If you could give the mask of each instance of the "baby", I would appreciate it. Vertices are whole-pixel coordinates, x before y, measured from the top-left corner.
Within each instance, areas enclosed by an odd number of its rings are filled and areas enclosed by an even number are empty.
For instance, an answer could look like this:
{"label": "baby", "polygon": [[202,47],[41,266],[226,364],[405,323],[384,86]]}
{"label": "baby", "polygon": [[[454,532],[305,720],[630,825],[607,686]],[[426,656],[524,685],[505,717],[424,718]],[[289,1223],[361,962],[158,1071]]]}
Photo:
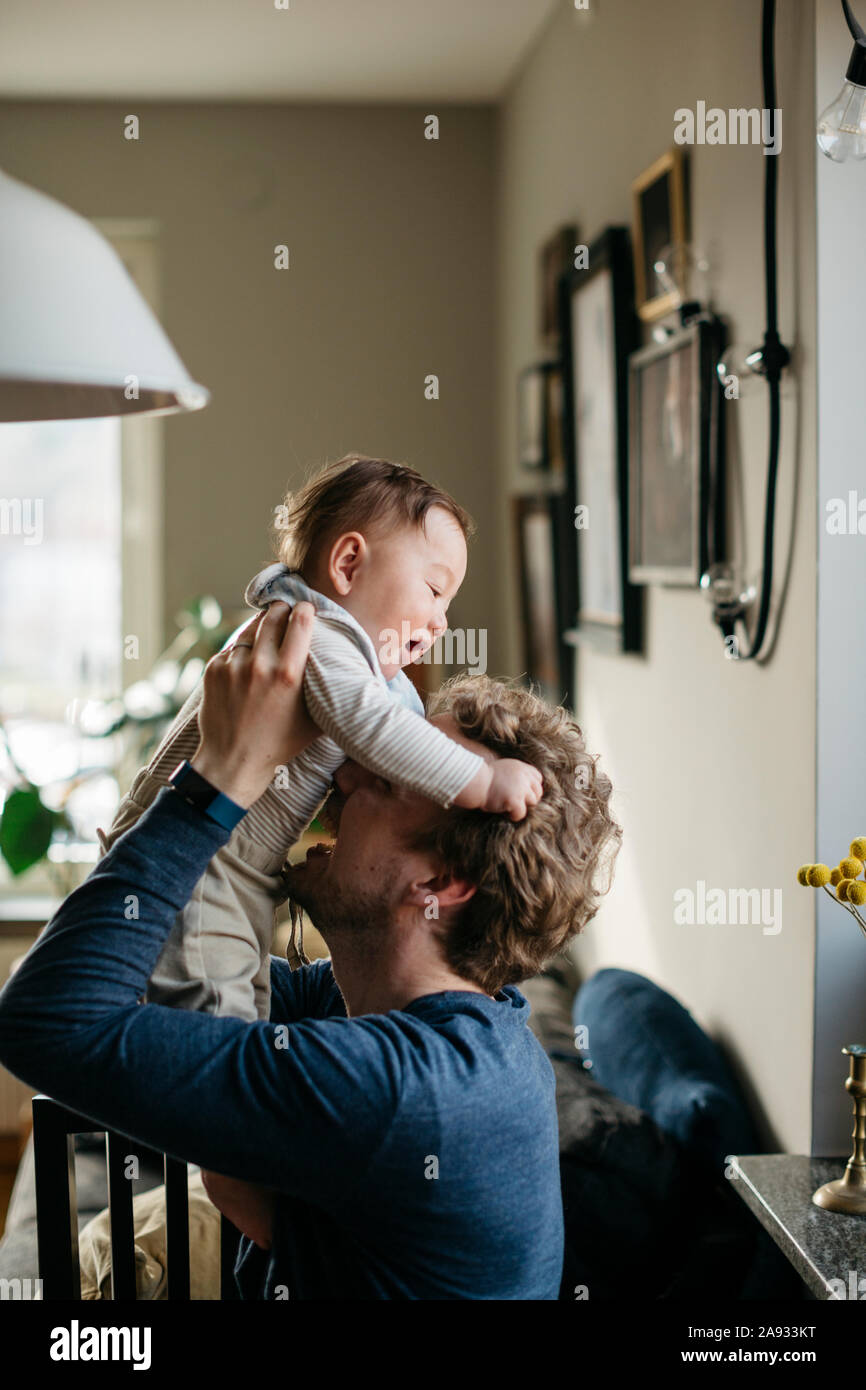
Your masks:
{"label": "baby", "polygon": [[[274,601],[310,601],[317,611],[303,686],[307,710],[322,734],[286,767],[275,769],[274,781],[233,830],[230,840],[215,856],[173,928],[151,978],[147,998],[154,1002],[253,1020],[270,1016],[269,959],[276,902],[286,900],[281,871],[288,851],[309,824],[330,790],[333,773],[348,756],[377,775],[429,798],[446,808],[452,805],[522,818],[542,796],[542,778],[535,767],[509,758],[490,763],[425,720],[422,702],[402,668],[422,655],[447,628],[446,611],[465,574],[471,520],[451,497],[405,466],[352,454],[323,470],[286,502],[280,562],[268,567],[247,586],[246,601],[259,609]],[[104,851],[141,816],[182,761],[193,757],[199,741],[200,684],[186,703],[148,765],[138,773],[108,832],[100,836]]]}

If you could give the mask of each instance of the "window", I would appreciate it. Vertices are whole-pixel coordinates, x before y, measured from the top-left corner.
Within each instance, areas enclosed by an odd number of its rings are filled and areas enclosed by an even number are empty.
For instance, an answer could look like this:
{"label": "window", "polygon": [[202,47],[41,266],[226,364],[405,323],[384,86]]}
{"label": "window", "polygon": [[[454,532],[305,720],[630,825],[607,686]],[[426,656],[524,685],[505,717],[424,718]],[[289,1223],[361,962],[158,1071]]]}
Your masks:
{"label": "window", "polygon": [[5,424],[0,435],[0,709],[5,720],[28,715],[63,720],[70,699],[113,696],[121,687],[121,507],[120,422],[116,419]]}
{"label": "window", "polygon": [[[114,767],[120,752],[116,738],[85,738],[77,722],[86,701],[110,699],[148,671],[160,648],[160,419],[106,419],[18,423],[0,427],[0,716],[6,737],[0,737],[0,804],[23,775],[39,787],[45,804],[67,812],[73,830],[50,848],[49,858],[15,879],[0,857],[0,893],[69,891],[97,857],[96,826],[109,824],[120,794]],[[101,226],[151,305],[155,297],[155,243],[152,228],[102,222]],[[70,872],[51,871],[60,864],[84,866]]]}

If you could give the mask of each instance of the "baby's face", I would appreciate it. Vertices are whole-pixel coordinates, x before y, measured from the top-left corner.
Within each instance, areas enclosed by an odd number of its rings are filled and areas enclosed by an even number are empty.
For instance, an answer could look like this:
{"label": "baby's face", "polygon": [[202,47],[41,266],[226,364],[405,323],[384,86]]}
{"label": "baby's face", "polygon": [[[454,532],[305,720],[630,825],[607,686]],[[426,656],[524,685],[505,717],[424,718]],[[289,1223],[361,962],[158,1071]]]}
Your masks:
{"label": "baby's face", "polygon": [[447,628],[446,608],[464,580],[467,564],[467,549],[463,532],[454,517],[444,508],[434,507],[427,513],[423,527],[406,526],[387,534],[367,536],[368,554],[353,581],[351,592],[339,601],[355,616],[372,640],[385,678],[390,679],[413,659],[418,659]]}

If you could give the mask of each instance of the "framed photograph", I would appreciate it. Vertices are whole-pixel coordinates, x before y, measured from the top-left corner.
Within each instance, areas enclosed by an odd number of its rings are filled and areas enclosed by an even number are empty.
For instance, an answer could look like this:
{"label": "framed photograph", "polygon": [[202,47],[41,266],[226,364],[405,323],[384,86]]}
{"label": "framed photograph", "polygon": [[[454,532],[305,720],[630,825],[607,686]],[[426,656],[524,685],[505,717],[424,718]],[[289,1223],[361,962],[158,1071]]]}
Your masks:
{"label": "framed photograph", "polygon": [[545,468],[546,450],[546,405],[545,364],[533,364],[521,370],[518,379],[518,460],[521,467],[531,470],[539,470]]}
{"label": "framed photograph", "polygon": [[565,464],[562,421],[563,409],[562,372],[560,362],[546,361],[523,368],[518,377],[518,457],[521,467],[547,475],[553,485],[558,480],[565,484]]}
{"label": "framed photograph", "polygon": [[722,435],[722,387],[715,370],[723,344],[718,319],[696,320],[664,342],[636,351],[629,360],[630,437],[629,456],[630,528],[629,547],[629,574],[632,582],[695,586],[710,563],[724,554],[724,489]]}
{"label": "framed photograph", "polygon": [[674,146],[656,161],[632,184],[633,216],[634,269],[637,311],[643,321],[652,321],[678,309],[687,291],[687,285],[679,285],[676,292],[664,292],[659,283],[654,267],[661,251],[686,244],[688,237],[688,167],[683,148]]}
{"label": "framed photograph", "polygon": [[[562,567],[571,587],[561,589],[561,602],[574,615],[565,639],[572,644],[587,643],[609,652],[632,652],[642,650],[642,590],[629,581],[627,570],[628,520],[628,454],[627,415],[628,357],[638,344],[638,326],[634,315],[631,253],[627,228],[611,227],[589,247],[587,268],[573,271],[561,281],[560,308],[564,344],[565,448],[568,471],[568,546],[572,558]],[[561,532],[561,550],[565,547],[565,533]]]}
{"label": "framed photograph", "polygon": [[572,267],[578,236],[576,225],[566,224],[557,230],[540,248],[538,260],[539,294],[539,333],[542,344],[558,356],[560,351],[558,307],[558,285],[561,274]]}
{"label": "framed photograph", "polygon": [[519,575],[523,670],[526,678],[536,686],[544,699],[553,704],[558,704],[563,697],[566,680],[567,649],[562,642],[557,579],[558,545],[555,507],[556,499],[546,495],[518,496],[512,498],[513,524]]}
{"label": "framed photograph", "polygon": [[552,480],[565,486],[567,473],[564,443],[564,391],[562,366],[561,362],[555,362],[547,374],[545,400],[547,428],[547,452],[546,469]]}

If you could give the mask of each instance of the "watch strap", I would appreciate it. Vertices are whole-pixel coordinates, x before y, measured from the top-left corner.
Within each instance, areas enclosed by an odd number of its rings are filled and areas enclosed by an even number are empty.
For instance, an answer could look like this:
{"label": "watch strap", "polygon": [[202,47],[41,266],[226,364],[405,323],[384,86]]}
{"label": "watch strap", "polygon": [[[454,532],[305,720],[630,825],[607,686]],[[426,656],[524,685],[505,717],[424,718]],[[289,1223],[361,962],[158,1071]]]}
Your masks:
{"label": "watch strap", "polygon": [[246,813],[246,808],[242,807],[216,788],[193,768],[187,760],[183,760],[169,777],[169,785],[190,804],[221,826],[230,831],[239,823]]}

